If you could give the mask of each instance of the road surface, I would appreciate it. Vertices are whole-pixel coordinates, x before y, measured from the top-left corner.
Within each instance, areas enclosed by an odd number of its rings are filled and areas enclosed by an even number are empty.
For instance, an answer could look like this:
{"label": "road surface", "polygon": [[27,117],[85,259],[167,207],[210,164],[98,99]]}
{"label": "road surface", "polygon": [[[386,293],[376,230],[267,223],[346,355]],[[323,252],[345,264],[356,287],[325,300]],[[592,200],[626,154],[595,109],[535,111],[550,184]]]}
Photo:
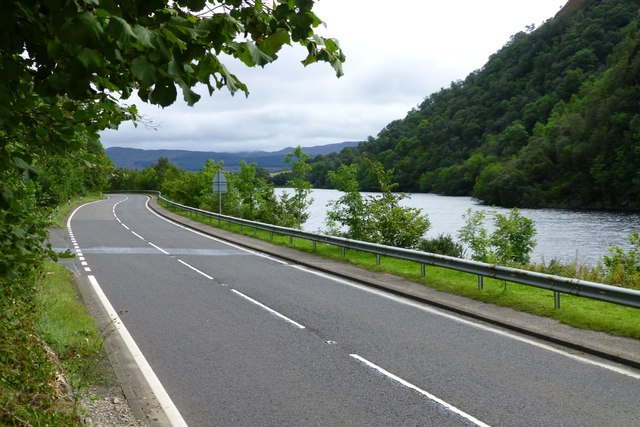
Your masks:
{"label": "road surface", "polygon": [[640,424],[640,372],[585,356],[472,321],[238,247],[189,230],[156,215],[146,206],[146,195],[111,195],[109,199],[81,206],[68,221],[69,246],[79,254],[75,267],[103,291],[183,420],[190,426],[410,425],[433,426],[491,425],[528,426],[628,426]]}

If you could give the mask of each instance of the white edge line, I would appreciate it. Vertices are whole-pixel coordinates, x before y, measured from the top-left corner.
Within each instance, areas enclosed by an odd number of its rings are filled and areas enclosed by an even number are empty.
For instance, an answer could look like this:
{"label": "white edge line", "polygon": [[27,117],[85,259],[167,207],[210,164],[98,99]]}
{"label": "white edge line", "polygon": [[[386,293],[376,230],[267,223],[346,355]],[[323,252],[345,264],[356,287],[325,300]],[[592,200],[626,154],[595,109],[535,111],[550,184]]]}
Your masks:
{"label": "white edge line", "polygon": [[424,390],[391,373],[362,357],[357,354],[350,354],[351,357],[359,361],[382,374],[406,387],[411,389],[423,395],[429,399],[439,404],[448,410],[462,417],[476,425],[482,427],[489,427],[489,425],[468,414],[454,406]]}
{"label": "white edge line", "polygon": [[[148,363],[146,359],[124,325],[112,306],[93,275],[87,275],[88,279],[106,311],[113,322],[114,326],[127,346],[138,366],[172,426],[181,427],[188,427],[185,421]],[[67,220],[67,227],[71,230],[71,221],[76,212],[81,208],[89,204],[100,202],[103,200],[99,200],[82,205],[77,208],[72,212]]]}
{"label": "white edge line", "polygon": [[93,275],[89,275],[88,278],[94,291],[111,319],[114,326],[120,335],[143,375],[153,392],[169,420],[173,426],[188,426],[184,420],[168,394],[162,385],[146,359],[110,303],[97,281]]}
{"label": "white edge line", "polygon": [[261,303],[234,289],[231,289],[231,291],[251,302],[256,305],[257,305],[270,313],[278,317],[295,326],[300,329],[305,329],[305,326],[302,325],[287,317],[280,313]]}
{"label": "white edge line", "polygon": [[146,208],[154,215],[160,219],[169,223],[175,226],[183,229],[206,238],[217,242],[234,248],[251,254],[257,256],[268,259],[287,266],[288,262],[275,258],[269,255],[254,251],[238,245],[219,239],[207,234],[198,231],[191,228],[178,223],[162,216],[157,213],[150,208],[148,204],[150,199],[147,195],[147,200],[145,204]]}
{"label": "white edge line", "polygon": [[214,280],[214,278],[210,276],[198,269],[181,260],[182,259],[177,259],[178,261],[179,262],[187,267],[210,280]]}
{"label": "white edge line", "polygon": [[586,364],[596,366],[627,376],[640,380],[640,375],[636,372],[576,355],[542,343],[508,332],[484,325],[474,323],[470,321],[419,304],[419,303],[385,293],[385,292],[370,288],[317,271],[301,266],[285,262],[272,257],[237,246],[225,241],[220,240],[182,225],[163,217],[151,209],[148,205],[150,199],[147,195],[146,207],[153,214],[159,218],[176,226],[202,236],[258,256],[264,257],[283,264],[287,264],[294,268],[304,271],[353,287],[393,300],[397,302],[415,307],[425,311],[445,317],[458,322],[514,339],[541,348]]}
{"label": "white edge line", "polygon": [[305,267],[291,264],[291,267],[353,287],[397,302],[406,305],[453,320],[457,322],[516,340],[563,356],[585,364],[595,366],[623,375],[636,379],[640,379],[640,373],[610,364],[594,360],[568,352],[552,346],[506,331],[493,327],[473,322],[422,304],[399,296],[387,294],[383,291],[355,283],[317,271]]}

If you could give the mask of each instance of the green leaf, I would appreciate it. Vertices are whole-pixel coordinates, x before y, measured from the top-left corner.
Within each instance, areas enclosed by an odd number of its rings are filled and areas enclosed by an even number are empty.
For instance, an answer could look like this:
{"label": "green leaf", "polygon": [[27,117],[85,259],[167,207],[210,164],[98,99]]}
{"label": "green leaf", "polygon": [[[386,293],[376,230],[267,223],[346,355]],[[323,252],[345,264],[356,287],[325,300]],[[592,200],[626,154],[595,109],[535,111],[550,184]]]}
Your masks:
{"label": "green leaf", "polygon": [[149,100],[152,104],[159,105],[163,107],[167,107],[175,102],[177,96],[177,92],[173,81],[165,81],[156,83],[154,87],[149,96]]}
{"label": "green leaf", "polygon": [[104,32],[100,23],[92,13],[88,12],[84,12],[76,16],[72,25],[72,30],[76,40],[80,43],[89,45],[90,46],[98,46],[101,40]]}
{"label": "green leaf", "polygon": [[136,37],[144,47],[149,48],[155,48],[152,41],[154,37],[154,33],[145,27],[138,25],[133,26],[133,31]]}
{"label": "green leaf", "polygon": [[101,55],[94,49],[84,47],[77,55],[78,59],[84,66],[88,71],[93,71],[102,65],[103,60]]}
{"label": "green leaf", "polygon": [[128,22],[121,18],[117,16],[111,16],[109,23],[107,27],[107,31],[120,46],[125,47],[130,45],[131,41],[137,38],[131,27]]}
{"label": "green leaf", "polygon": [[314,5],[314,1],[312,0],[295,0],[295,3],[298,8],[302,11],[310,11]]}
{"label": "green leaf", "polygon": [[274,58],[268,55],[262,51],[251,41],[246,41],[245,44],[247,48],[251,58],[251,60],[254,65],[258,65],[262,67],[268,63],[273,62]]}
{"label": "green leaf", "polygon": [[291,39],[289,33],[284,28],[279,28],[276,32],[265,38],[259,45],[260,49],[267,55],[274,56],[285,44],[290,45]]}
{"label": "green leaf", "polygon": [[143,86],[147,87],[153,84],[156,79],[156,75],[154,66],[144,57],[136,57],[132,62],[131,66],[131,70],[135,78],[136,78],[141,82]]}
{"label": "green leaf", "polygon": [[185,101],[189,106],[193,106],[201,97],[201,96],[193,91],[186,83],[182,82],[180,85],[182,89],[183,95],[183,97]]}

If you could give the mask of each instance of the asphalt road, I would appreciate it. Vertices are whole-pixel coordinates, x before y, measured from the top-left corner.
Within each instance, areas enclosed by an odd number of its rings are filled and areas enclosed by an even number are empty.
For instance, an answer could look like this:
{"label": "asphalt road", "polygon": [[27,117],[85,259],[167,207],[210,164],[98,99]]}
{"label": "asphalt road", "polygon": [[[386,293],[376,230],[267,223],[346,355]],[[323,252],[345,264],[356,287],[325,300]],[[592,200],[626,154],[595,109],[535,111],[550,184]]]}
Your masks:
{"label": "asphalt road", "polygon": [[193,232],[157,216],[146,207],[146,196],[111,195],[109,199],[78,208],[70,222],[69,247],[75,242],[83,258],[75,261],[79,273],[94,276],[187,424],[191,426],[258,425],[289,426],[316,425],[385,425],[456,426],[460,425],[559,426],[627,426],[640,425],[640,373],[520,337],[507,332],[434,310],[428,307],[253,252]]}

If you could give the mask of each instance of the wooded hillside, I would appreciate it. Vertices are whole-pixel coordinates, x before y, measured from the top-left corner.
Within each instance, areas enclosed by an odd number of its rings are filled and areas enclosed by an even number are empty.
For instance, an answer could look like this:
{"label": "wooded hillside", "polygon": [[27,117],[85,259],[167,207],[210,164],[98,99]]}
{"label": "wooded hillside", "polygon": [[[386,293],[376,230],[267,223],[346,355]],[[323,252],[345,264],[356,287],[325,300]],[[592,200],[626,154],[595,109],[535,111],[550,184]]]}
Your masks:
{"label": "wooded hillside", "polygon": [[[335,169],[341,163],[363,163],[363,157],[374,158],[393,170],[402,191],[432,192],[448,195],[471,195],[488,203],[502,206],[640,209],[640,62],[639,1],[623,0],[572,0],[554,17],[538,28],[515,34],[481,69],[429,96],[403,119],[390,122],[375,138],[338,154],[316,157],[312,176],[315,186],[325,186],[326,171]],[[363,188],[372,188],[372,180],[364,167],[359,176]]]}

